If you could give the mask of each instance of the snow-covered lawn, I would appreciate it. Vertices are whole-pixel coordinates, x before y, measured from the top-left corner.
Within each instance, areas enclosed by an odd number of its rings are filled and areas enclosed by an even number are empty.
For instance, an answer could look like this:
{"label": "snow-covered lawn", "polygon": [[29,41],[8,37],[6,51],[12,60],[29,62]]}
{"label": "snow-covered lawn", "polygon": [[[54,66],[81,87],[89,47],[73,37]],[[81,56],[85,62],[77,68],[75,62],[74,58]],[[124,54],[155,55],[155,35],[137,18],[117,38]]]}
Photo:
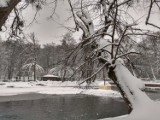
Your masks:
{"label": "snow-covered lawn", "polygon": [[[84,89],[76,87],[78,86],[77,82],[73,82],[67,81],[69,82],[50,81],[39,81],[35,82],[1,82],[0,85],[0,96],[6,96],[22,94],[32,93],[49,94],[83,94],[92,95],[101,96],[116,97],[120,97],[120,93],[116,91],[110,90],[92,89]],[[96,82],[91,86],[99,86],[97,85],[102,83],[100,82]]]}

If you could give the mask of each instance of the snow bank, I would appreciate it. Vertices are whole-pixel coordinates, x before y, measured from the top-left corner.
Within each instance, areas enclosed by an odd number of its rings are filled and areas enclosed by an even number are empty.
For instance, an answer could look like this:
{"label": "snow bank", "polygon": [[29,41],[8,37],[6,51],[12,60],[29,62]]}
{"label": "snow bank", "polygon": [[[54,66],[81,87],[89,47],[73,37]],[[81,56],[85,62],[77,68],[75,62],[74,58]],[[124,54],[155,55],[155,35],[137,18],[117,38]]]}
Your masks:
{"label": "snow bank", "polygon": [[[58,87],[70,87],[87,86],[87,83],[82,83],[84,84],[78,85],[82,82],[80,81],[81,82],[73,81],[67,81],[63,82],[59,81],[33,81],[31,82],[1,82],[0,85],[1,87],[5,87],[20,88],[18,87],[22,88],[26,88],[36,86],[43,86]],[[92,83],[88,86],[94,87],[104,86],[102,85],[104,85],[104,81],[96,81]],[[111,86],[111,84],[108,84],[110,83],[106,81],[105,84],[107,86]]]}
{"label": "snow bank", "polygon": [[34,87],[32,88],[27,89],[21,88],[2,88],[0,92],[0,96],[6,96],[15,95],[22,94],[33,93],[48,94],[53,95],[68,94],[81,94],[90,95],[99,96],[114,97],[120,97],[120,94],[118,92],[110,90],[106,90],[94,89],[90,89],[86,90],[77,88],[69,87]]}
{"label": "snow bank", "polygon": [[55,87],[57,88],[53,87],[55,88],[51,87],[50,88],[44,89],[42,89],[38,92],[36,93],[47,94],[52,94],[53,96],[53,94],[57,95],[62,94],[80,94],[82,90],[80,89],[69,87],[64,87],[66,88],[62,87]]}
{"label": "snow bank", "polygon": [[[0,84],[0,96],[7,96],[21,94],[32,93],[49,94],[68,94],[81,94],[92,95],[101,96],[116,97],[120,97],[120,93],[112,90],[108,90],[92,89],[81,89],[74,86],[77,86],[77,82],[73,82],[69,81],[65,82],[55,81],[39,81],[37,82],[5,82]],[[97,85],[102,82],[96,82],[98,83],[94,83],[94,85]]]}
{"label": "snow bank", "polygon": [[[31,82],[36,85],[41,85],[53,87],[72,87],[83,86],[87,86],[87,84],[85,81],[83,84],[79,85],[81,82],[82,81],[77,82],[79,81],[67,81],[63,82],[59,81],[53,81],[47,80],[49,81],[43,81]],[[104,81],[96,81],[94,82],[89,85],[89,86],[93,87],[97,87],[102,86],[104,85]],[[105,84],[107,86],[111,86],[111,84],[108,84],[110,83],[106,81]],[[15,84],[17,84],[16,82]],[[23,82],[22,83],[23,85]]]}
{"label": "snow bank", "polygon": [[47,87],[41,86],[43,87],[39,87],[23,88],[1,88],[0,95],[1,96],[6,96],[15,95],[22,94],[33,93],[48,94],[53,95],[68,94],[80,94],[91,95],[100,96],[115,97],[120,97],[120,94],[118,92],[110,90],[106,90],[94,89],[88,89],[88,90],[76,88],[70,87]]}
{"label": "snow bank", "polygon": [[97,89],[99,90],[95,89],[87,89],[89,90],[84,90],[80,93],[83,94],[90,95],[101,96],[105,96],[112,97],[112,96],[116,97],[120,97],[121,96],[120,93],[112,90],[105,90]]}

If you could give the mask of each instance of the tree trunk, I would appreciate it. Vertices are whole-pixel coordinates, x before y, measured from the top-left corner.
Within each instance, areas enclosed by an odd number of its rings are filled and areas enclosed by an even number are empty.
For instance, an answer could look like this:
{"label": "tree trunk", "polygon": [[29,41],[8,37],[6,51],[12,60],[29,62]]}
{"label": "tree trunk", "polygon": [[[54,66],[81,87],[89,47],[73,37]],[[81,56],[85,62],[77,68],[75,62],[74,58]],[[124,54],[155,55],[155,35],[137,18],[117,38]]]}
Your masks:
{"label": "tree trunk", "polygon": [[115,74],[114,69],[116,67],[110,67],[109,69],[108,76],[114,83],[116,85],[120,92],[124,100],[128,107],[128,112],[129,114],[132,110],[133,109],[131,103],[127,97],[127,96],[121,87],[117,80],[117,78]]}
{"label": "tree trunk", "polygon": [[34,81],[36,81],[36,63],[35,61],[33,68],[34,66],[33,70],[34,68],[33,73],[34,71]]}
{"label": "tree trunk", "polygon": [[154,80],[156,80],[156,78],[152,65],[149,66],[151,66],[151,70],[153,77]]}
{"label": "tree trunk", "polygon": [[11,12],[15,7],[21,0],[10,0],[7,7],[0,7],[0,32],[1,30],[3,25],[8,18],[8,17]]}

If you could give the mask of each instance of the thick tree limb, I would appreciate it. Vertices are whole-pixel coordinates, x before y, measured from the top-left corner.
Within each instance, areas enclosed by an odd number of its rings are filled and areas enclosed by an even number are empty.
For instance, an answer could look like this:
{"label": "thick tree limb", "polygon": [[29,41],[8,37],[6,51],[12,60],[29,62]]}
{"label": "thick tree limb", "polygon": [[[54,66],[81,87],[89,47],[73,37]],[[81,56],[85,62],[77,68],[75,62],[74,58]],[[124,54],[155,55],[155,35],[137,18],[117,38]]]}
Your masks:
{"label": "thick tree limb", "polygon": [[10,0],[7,7],[0,7],[0,32],[2,29],[2,27],[7,19],[8,19],[8,17],[11,12],[15,7],[21,0]]}

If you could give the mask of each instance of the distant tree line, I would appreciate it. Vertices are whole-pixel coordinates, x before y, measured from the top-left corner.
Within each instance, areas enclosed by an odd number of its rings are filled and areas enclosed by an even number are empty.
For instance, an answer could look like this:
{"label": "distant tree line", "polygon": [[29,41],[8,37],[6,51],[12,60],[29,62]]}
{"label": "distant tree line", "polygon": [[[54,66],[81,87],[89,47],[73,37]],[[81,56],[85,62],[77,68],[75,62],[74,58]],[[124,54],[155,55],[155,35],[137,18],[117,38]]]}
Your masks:
{"label": "distant tree line", "polygon": [[[137,77],[142,78],[147,78],[149,80],[160,80],[160,37],[149,36],[145,37],[138,43],[137,42],[134,49],[140,54],[138,56],[132,55],[130,55],[130,59],[132,60],[132,66],[128,66],[132,72],[134,71],[137,76]],[[155,33],[155,34],[159,35],[159,32]]]}
{"label": "distant tree line", "polygon": [[30,41],[26,40],[26,38],[22,39],[15,40],[11,40],[3,41],[1,37],[0,44],[0,76],[2,80],[10,80],[13,78],[27,76],[31,75],[32,74],[28,74],[28,71],[23,69],[23,66],[34,61],[36,55],[36,63],[43,67],[44,71],[44,73],[39,75],[40,76],[48,73],[50,69],[58,65],[62,65],[64,63],[65,59],[70,52],[75,47],[76,43],[76,42],[70,33],[66,33],[68,34],[65,34],[62,40],[60,45],[57,45],[53,43],[49,43],[45,44],[42,46],[39,44],[37,39],[35,39],[35,44],[32,40]]}

